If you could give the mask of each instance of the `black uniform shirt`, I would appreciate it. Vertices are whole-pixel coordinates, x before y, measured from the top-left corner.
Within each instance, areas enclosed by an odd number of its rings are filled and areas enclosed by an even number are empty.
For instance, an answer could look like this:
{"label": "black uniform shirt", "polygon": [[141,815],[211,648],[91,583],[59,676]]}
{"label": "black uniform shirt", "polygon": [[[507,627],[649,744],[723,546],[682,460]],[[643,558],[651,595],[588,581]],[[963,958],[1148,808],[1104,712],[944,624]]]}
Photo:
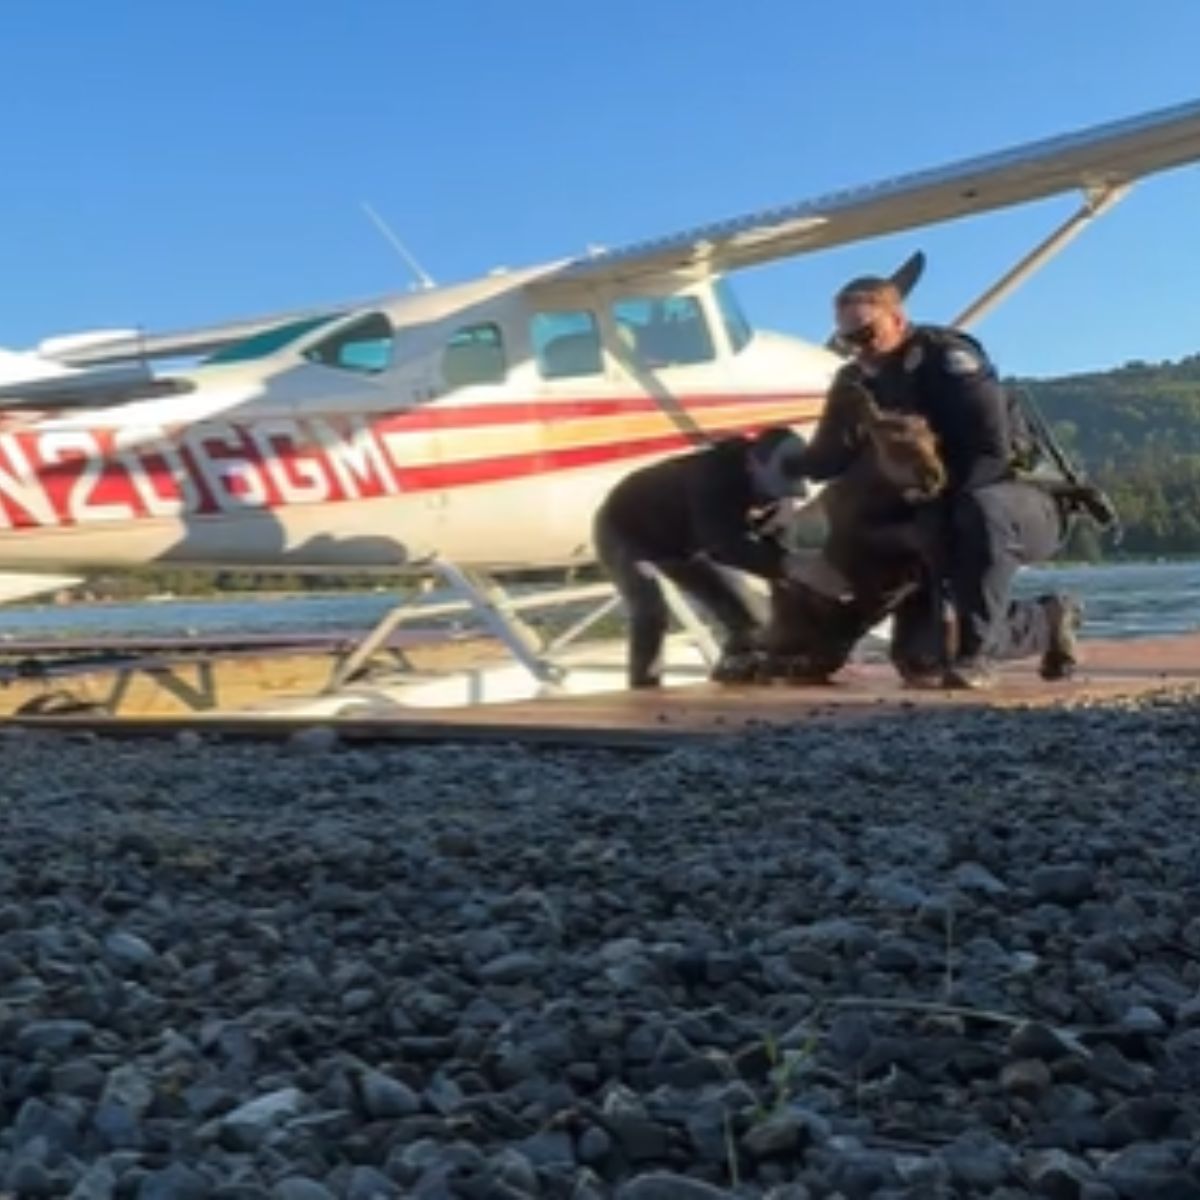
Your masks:
{"label": "black uniform shirt", "polygon": [[748,443],[744,438],[731,438],[708,448],[650,465],[630,474],[617,484],[603,504],[604,518],[649,560],[683,560],[702,553],[724,564],[768,578],[778,576],[785,552],[773,539],[757,536],[754,530],[754,511],[768,503],[755,494],[747,463]]}
{"label": "black uniform shirt", "polygon": [[868,371],[858,363],[849,363],[838,372],[830,393],[830,401],[804,456],[802,467],[806,477],[821,480],[843,473],[861,446],[851,433],[844,411],[835,401],[839,382],[858,381],[870,391],[881,409],[916,413],[924,416],[938,437],[947,471],[949,491],[973,490],[1011,477],[1013,450],[1008,398],[987,356],[975,340],[957,331],[934,326],[914,326],[905,342]]}

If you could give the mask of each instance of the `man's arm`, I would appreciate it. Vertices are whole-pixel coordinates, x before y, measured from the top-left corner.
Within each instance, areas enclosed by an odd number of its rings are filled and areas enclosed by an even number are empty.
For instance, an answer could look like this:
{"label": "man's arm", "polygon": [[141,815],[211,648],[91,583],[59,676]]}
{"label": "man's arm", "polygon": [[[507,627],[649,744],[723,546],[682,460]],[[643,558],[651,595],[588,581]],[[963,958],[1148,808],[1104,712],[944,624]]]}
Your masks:
{"label": "man's arm", "polygon": [[1011,476],[1012,447],[1007,397],[988,360],[972,348],[956,342],[932,346],[924,369],[923,392],[930,422],[939,436],[943,458],[948,472],[950,491],[969,491],[1001,481]]}

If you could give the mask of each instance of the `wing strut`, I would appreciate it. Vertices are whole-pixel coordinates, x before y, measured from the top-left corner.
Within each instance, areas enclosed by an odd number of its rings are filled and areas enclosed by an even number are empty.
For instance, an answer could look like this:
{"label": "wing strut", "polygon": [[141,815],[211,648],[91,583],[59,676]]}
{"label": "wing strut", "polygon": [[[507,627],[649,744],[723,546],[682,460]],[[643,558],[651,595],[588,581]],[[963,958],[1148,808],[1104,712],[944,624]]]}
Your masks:
{"label": "wing strut", "polygon": [[955,318],[950,324],[955,327],[964,328],[981,317],[1014,290],[1078,235],[1089,222],[1106,212],[1128,193],[1131,184],[1121,184],[1106,187],[1089,193],[1080,209],[1029,253]]}

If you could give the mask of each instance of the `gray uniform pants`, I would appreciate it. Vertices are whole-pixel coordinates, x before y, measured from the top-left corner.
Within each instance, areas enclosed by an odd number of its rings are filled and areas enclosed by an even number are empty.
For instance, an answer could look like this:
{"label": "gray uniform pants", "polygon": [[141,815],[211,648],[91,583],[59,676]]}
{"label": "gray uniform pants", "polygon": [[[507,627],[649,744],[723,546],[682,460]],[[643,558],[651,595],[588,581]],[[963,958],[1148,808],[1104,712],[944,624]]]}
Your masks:
{"label": "gray uniform pants", "polygon": [[960,657],[1008,660],[1043,654],[1050,648],[1051,631],[1046,606],[1037,601],[1014,601],[1010,595],[1013,578],[1021,566],[1048,561],[1054,555],[1064,535],[1064,522],[1056,501],[1043,488],[1014,480],[982,488],[956,498],[951,507],[951,522],[949,582],[959,623]]}
{"label": "gray uniform pants", "polygon": [[891,657],[902,674],[941,670],[946,664],[945,610],[951,606],[957,623],[957,658],[1009,661],[1044,655],[1051,648],[1052,634],[1049,609],[1041,600],[1014,600],[1011,596],[1012,581],[1019,567],[1050,560],[1064,537],[1064,522],[1056,500],[1036,485],[1014,481],[999,483],[954,497],[947,514],[945,556],[933,578],[899,605],[895,612]]}

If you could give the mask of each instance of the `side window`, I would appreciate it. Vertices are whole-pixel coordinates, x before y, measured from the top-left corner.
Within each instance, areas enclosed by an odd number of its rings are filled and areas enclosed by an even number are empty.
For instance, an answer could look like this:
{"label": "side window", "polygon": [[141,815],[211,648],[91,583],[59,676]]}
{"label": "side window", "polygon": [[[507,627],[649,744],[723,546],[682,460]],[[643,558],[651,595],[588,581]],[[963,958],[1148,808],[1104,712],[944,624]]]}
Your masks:
{"label": "side window", "polygon": [[330,367],[366,373],[376,373],[386,370],[391,364],[394,333],[391,324],[385,316],[376,312],[342,329],[304,352],[304,357],[310,361]]}
{"label": "side window", "polygon": [[506,380],[507,366],[501,329],[492,322],[459,328],[447,342],[442,355],[441,372],[445,386],[450,389],[480,384],[502,383]]}
{"label": "side window", "polygon": [[618,301],[613,306],[613,316],[619,339],[626,350],[640,366],[651,369],[698,364],[713,360],[716,354],[700,301],[693,297],[649,298],[638,297]]}
{"label": "side window", "polygon": [[555,311],[534,313],[531,323],[531,340],[541,376],[547,379],[594,375],[603,373],[603,362],[599,329],[594,315],[587,311]]}
{"label": "side window", "polygon": [[753,336],[753,331],[728,280],[723,278],[718,280],[714,286],[714,293],[733,353],[737,354],[749,343]]}

